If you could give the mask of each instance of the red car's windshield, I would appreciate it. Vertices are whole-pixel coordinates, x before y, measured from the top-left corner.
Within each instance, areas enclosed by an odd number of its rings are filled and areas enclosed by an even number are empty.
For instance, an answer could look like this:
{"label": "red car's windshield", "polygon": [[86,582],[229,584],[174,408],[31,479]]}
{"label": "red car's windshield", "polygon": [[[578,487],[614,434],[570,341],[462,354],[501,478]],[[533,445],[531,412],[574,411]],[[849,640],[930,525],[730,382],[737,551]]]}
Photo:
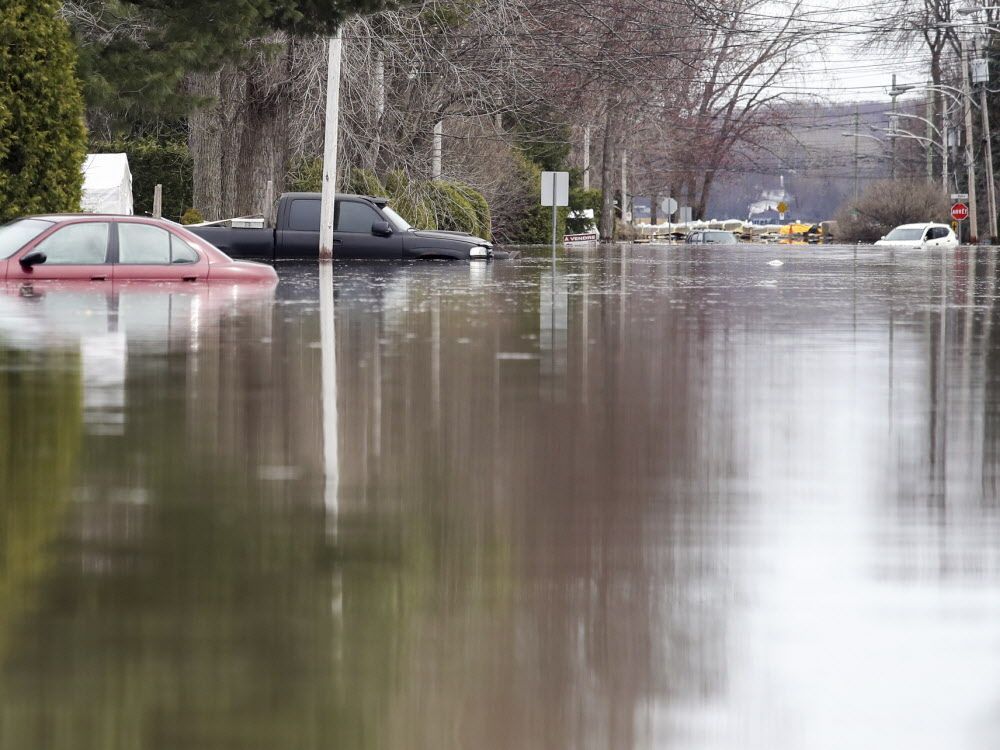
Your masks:
{"label": "red car's windshield", "polygon": [[8,258],[30,241],[52,226],[54,222],[38,219],[21,219],[0,227],[0,258]]}

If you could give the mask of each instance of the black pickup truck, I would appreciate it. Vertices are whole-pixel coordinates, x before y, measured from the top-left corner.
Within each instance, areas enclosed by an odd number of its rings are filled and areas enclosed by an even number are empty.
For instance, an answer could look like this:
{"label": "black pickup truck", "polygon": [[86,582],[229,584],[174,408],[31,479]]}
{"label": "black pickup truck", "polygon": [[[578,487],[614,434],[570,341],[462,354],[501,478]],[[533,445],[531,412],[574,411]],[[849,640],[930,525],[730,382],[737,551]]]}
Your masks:
{"label": "black pickup truck", "polygon": [[[442,258],[447,259],[489,259],[495,256],[492,244],[487,240],[461,232],[419,230],[412,227],[388,205],[386,199],[354,195],[337,195],[335,203],[333,254],[335,258],[374,259]],[[279,199],[275,228],[233,228],[217,226],[192,226],[187,228],[234,258],[295,259],[313,259],[318,258],[321,193],[285,193]],[[506,257],[506,253],[497,252],[496,257]]]}

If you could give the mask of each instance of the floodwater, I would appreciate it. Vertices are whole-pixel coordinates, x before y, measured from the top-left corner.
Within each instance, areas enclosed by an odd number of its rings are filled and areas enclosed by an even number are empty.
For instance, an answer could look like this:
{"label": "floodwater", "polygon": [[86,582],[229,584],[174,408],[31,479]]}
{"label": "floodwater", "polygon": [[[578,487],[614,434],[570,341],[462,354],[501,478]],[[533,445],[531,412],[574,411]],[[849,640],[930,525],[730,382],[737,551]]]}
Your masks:
{"label": "floodwater", "polygon": [[572,251],[553,266],[545,256],[485,263],[288,265],[276,291],[184,286],[10,288],[0,295],[0,487],[0,748],[97,750],[290,749],[455,750],[997,748],[1000,736],[1000,311],[993,251],[891,254],[867,247],[644,247]]}

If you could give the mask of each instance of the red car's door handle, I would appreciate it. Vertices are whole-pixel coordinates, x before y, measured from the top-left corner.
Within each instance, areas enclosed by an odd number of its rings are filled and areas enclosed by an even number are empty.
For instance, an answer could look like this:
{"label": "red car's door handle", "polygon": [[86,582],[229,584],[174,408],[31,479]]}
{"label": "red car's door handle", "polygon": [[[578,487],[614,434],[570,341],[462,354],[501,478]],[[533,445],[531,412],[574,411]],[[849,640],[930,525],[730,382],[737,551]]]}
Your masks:
{"label": "red car's door handle", "polygon": [[197,281],[197,276],[186,276],[181,278],[183,279],[182,280],[186,282],[193,282]]}
{"label": "red car's door handle", "polygon": [[93,275],[95,276],[91,276],[91,280],[94,281],[106,281],[108,276],[104,275]]}

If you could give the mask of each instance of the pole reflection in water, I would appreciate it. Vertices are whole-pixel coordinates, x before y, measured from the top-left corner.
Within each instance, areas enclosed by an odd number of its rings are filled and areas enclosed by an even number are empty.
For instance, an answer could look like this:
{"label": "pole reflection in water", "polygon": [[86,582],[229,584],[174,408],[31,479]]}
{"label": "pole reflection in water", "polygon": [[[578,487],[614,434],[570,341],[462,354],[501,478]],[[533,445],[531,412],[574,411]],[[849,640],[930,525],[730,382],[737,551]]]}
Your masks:
{"label": "pole reflection in water", "polygon": [[332,261],[319,261],[319,306],[321,337],[321,357],[322,409],[323,439],[324,501],[328,515],[327,527],[330,534],[336,536],[339,507],[338,495],[339,485],[339,454],[337,388],[337,369],[334,290]]}

